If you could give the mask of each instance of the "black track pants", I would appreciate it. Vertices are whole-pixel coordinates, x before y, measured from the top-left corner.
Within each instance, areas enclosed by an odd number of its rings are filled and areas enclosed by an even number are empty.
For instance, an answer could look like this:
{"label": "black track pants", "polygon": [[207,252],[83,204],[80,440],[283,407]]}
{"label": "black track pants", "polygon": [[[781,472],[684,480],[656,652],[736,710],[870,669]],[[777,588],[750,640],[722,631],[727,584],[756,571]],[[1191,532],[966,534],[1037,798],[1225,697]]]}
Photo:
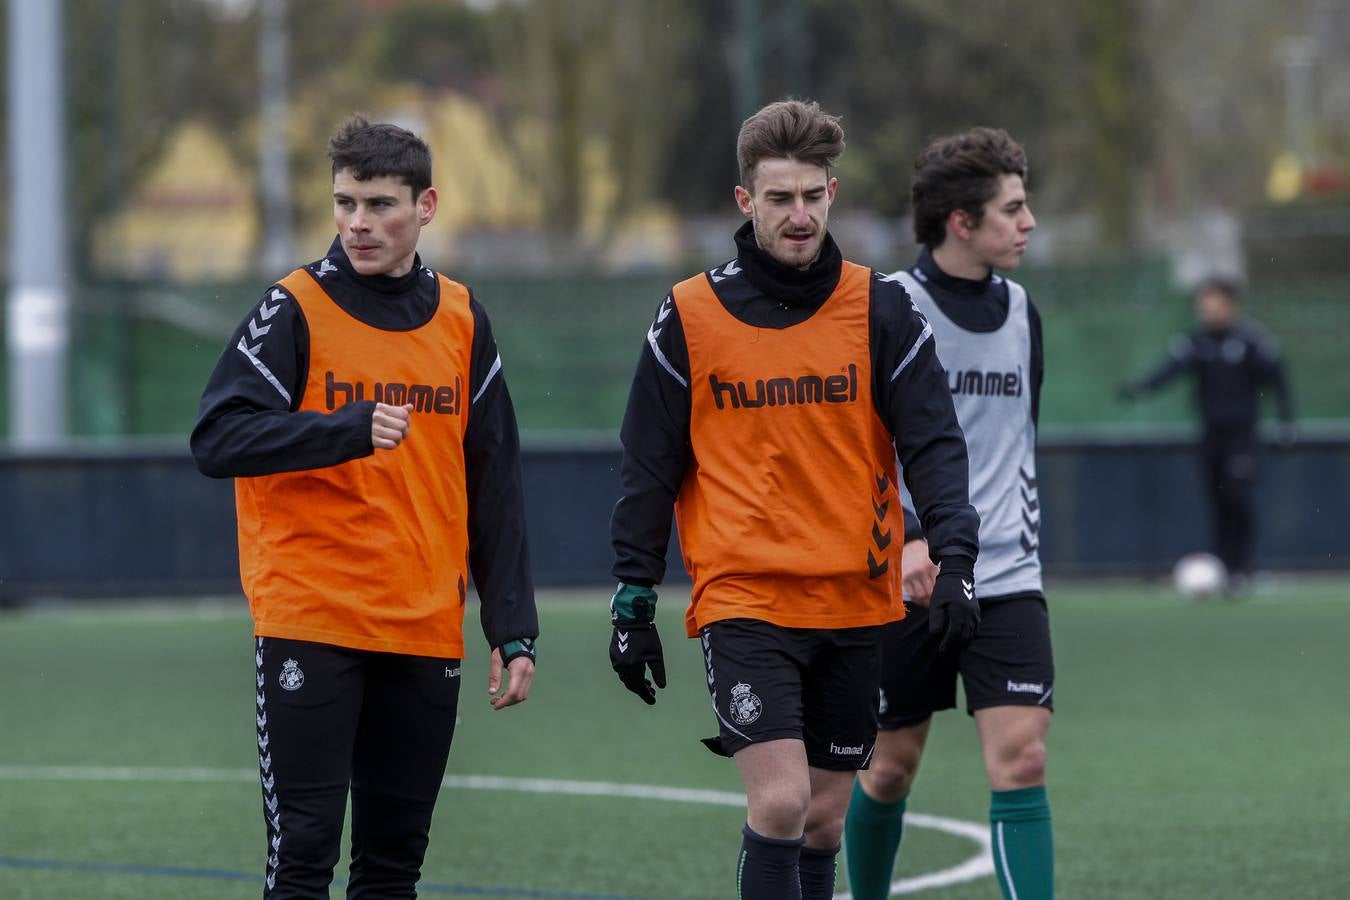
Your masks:
{"label": "black track pants", "polygon": [[1202,453],[1207,475],[1217,553],[1231,574],[1246,575],[1252,571],[1255,522],[1254,507],[1254,492],[1257,463],[1255,438],[1248,432],[1214,432],[1206,435],[1202,445]]}
{"label": "black track pants", "polygon": [[460,682],[459,661],[354,650],[324,644],[260,637],[256,641],[258,742],[268,845],[264,898],[326,898],[339,855],[343,821],[349,789],[352,802],[352,860],[347,898],[413,898],[428,840],[429,828],[454,731]]}

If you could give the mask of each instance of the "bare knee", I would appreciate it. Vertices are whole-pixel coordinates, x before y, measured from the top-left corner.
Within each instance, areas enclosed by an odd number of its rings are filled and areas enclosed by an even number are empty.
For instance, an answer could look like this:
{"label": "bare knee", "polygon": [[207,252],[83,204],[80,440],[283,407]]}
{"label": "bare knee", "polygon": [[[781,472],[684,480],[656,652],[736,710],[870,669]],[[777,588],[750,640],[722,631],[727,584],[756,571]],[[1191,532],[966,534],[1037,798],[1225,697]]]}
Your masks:
{"label": "bare knee", "polygon": [[807,846],[818,848],[827,848],[838,847],[842,840],[845,816],[845,810],[834,810],[827,812],[817,812],[813,810],[807,815],[804,831]]}
{"label": "bare knee", "polygon": [[853,791],[855,779],[855,772],[811,769],[812,788],[810,805],[806,815],[805,834],[806,846],[818,849],[830,849],[839,847],[842,838],[845,818]]}
{"label": "bare knee", "polygon": [[786,839],[793,839],[803,835],[810,799],[809,788],[802,790],[789,785],[785,785],[780,789],[758,791],[754,796],[748,796],[748,808],[747,823],[752,830],[766,837]]}
{"label": "bare knee", "polygon": [[992,790],[1000,791],[1035,787],[1044,784],[1046,769],[1046,738],[1050,724],[1050,711],[1040,707],[1007,706],[976,710],[975,715],[981,738],[987,772]]}
{"label": "bare knee", "polygon": [[872,799],[885,803],[895,803],[907,796],[912,788],[922,757],[930,724],[928,720],[917,725],[879,732],[874,752],[868,769],[860,773],[863,788]]}
{"label": "bare knee", "polygon": [[871,798],[883,803],[894,803],[907,796],[911,789],[917,767],[917,760],[891,755],[884,756],[874,755],[868,769],[859,774],[865,791]]}
{"label": "bare knee", "polygon": [[1007,748],[1006,752],[1000,754],[989,774],[991,785],[997,790],[1010,790],[1038,786],[1045,783],[1047,756],[1045,742],[1041,740],[1032,740],[1018,746]]}

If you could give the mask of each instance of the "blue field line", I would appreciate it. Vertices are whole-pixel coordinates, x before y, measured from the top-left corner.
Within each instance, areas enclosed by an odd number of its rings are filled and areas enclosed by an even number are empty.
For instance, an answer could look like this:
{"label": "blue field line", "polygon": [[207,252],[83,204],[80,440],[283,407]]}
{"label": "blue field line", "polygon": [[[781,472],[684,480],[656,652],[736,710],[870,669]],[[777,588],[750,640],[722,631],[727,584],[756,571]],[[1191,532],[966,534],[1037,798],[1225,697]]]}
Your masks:
{"label": "blue field line", "polygon": [[[139,875],[146,876],[209,879],[240,881],[261,881],[261,874],[223,870],[169,866],[162,866],[0,857],[0,868],[54,871],[71,871]],[[643,897],[563,891],[426,883],[418,884],[418,892],[448,895],[523,898],[535,900],[654,900]],[[344,884],[346,879],[334,878],[335,884]]]}

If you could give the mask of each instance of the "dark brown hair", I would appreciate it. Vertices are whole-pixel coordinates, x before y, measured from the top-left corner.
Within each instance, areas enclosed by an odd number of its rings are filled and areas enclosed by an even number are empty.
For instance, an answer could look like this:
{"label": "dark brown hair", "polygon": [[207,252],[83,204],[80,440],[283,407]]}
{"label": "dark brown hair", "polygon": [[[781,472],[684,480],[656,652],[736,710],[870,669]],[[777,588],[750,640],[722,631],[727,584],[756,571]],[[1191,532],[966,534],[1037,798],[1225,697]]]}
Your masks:
{"label": "dark brown hair", "polygon": [[388,176],[399,178],[411,188],[414,201],[431,185],[431,153],[427,144],[413,133],[396,125],[384,123],[371,124],[362,115],[354,115],[341,125],[330,138],[327,154],[332,161],[333,176],[345,169],[359,181]]}
{"label": "dark brown hair", "polygon": [[931,248],[941,244],[946,236],[946,222],[953,211],[962,210],[972,217],[976,227],[981,221],[985,204],[996,196],[1001,177],[1010,174],[1026,178],[1028,169],[1025,151],[1003,129],[977,127],[963,133],[936,139],[923,150],[915,161],[911,192],[914,214],[914,231],[917,242]]}
{"label": "dark brown hair", "polygon": [[1240,298],[1242,290],[1241,284],[1237,279],[1216,274],[1203,278],[1196,284],[1191,293],[1192,297],[1198,297],[1201,293],[1210,292],[1215,292],[1226,296],[1230,303],[1236,303]]}
{"label": "dark brown hair", "polygon": [[737,156],[741,186],[752,191],[754,168],[760,160],[767,158],[791,159],[814,164],[827,169],[834,165],[845,149],[843,129],[838,117],[823,112],[817,103],[790,99],[769,104],[744,121],[738,134]]}

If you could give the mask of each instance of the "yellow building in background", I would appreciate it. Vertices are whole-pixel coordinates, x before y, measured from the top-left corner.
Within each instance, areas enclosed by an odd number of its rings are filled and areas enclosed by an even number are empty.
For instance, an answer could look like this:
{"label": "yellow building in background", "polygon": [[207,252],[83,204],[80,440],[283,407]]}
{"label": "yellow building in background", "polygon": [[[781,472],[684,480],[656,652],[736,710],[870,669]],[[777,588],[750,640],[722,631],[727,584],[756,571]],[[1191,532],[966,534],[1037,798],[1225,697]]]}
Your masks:
{"label": "yellow building in background", "polygon": [[168,280],[230,278],[249,271],[258,238],[259,219],[255,202],[255,172],[238,170],[225,145],[205,126],[188,121],[177,128],[166,144],[161,160],[135,191],[125,207],[96,230],[93,239],[94,269],[118,276],[161,278]]}
{"label": "yellow building in background", "polygon": [[[261,224],[255,169],[238,167],[224,142],[203,124],[187,120],[174,130],[160,159],[122,210],[95,230],[94,265],[99,272],[125,277],[182,280],[232,279],[254,274]],[[465,231],[510,231],[538,229],[542,214],[541,194],[490,116],[472,99],[448,93],[429,98],[410,88],[388,94],[373,116],[408,127],[425,138],[433,149],[433,180],[441,199],[437,217],[425,231],[421,249],[442,264],[455,260],[454,240]],[[324,110],[321,105],[297,102],[289,141],[303,152],[291,154],[297,264],[321,256],[334,235],[328,188],[331,166],[325,154],[327,137],[348,113]]]}

